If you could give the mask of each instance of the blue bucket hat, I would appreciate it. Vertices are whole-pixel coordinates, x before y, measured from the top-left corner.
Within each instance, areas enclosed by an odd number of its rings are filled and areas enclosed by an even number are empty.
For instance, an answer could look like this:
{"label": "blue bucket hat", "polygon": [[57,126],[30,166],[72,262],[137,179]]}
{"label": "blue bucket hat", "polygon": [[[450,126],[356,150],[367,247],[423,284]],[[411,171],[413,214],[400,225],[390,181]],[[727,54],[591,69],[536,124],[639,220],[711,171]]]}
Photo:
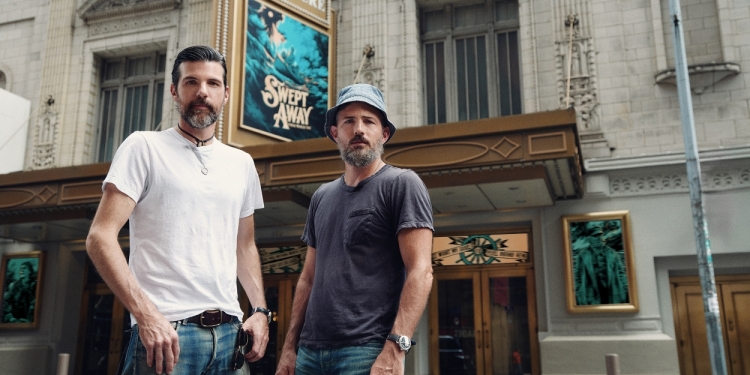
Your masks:
{"label": "blue bucket hat", "polygon": [[381,112],[383,120],[390,130],[390,137],[385,141],[386,143],[392,138],[396,131],[394,124],[388,120],[385,108],[384,97],[381,91],[377,88],[368,84],[354,84],[344,88],[339,92],[336,105],[328,110],[326,114],[326,121],[324,127],[324,132],[331,140],[335,141],[330,132],[330,126],[336,126],[336,119],[337,113],[341,106],[353,102],[362,102],[371,105]]}

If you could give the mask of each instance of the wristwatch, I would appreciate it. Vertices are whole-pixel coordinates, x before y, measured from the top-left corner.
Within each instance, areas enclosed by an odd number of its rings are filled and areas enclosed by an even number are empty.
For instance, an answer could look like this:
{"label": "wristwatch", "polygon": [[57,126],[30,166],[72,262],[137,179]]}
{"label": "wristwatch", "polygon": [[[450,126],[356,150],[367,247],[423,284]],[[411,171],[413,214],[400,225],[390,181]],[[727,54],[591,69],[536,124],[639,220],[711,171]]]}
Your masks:
{"label": "wristwatch", "polygon": [[386,339],[393,341],[397,343],[401,351],[408,353],[413,345],[417,343],[408,337],[392,333],[387,335]]}
{"label": "wristwatch", "polygon": [[254,314],[259,312],[262,313],[267,316],[268,323],[270,324],[272,320],[273,314],[270,310],[262,307],[256,307],[252,310],[250,315],[254,315]]}

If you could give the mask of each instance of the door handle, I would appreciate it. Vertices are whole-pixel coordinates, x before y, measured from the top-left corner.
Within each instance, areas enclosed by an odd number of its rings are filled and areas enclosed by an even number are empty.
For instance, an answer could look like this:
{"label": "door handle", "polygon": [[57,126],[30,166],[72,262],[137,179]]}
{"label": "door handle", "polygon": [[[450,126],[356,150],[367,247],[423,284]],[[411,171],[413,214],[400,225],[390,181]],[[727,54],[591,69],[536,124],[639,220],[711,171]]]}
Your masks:
{"label": "door handle", "polygon": [[730,317],[730,319],[728,319],[728,331],[733,331],[734,329],[733,325],[733,321]]}

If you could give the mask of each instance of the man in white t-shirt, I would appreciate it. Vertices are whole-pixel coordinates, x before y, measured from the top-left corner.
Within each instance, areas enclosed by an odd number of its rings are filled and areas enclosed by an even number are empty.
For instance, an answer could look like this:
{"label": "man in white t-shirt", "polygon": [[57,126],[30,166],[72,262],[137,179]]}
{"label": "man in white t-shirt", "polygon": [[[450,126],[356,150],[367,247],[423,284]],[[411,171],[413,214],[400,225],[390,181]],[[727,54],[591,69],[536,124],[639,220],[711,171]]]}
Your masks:
{"label": "man in white t-shirt", "polygon": [[[103,195],[86,242],[88,252],[100,274],[131,314],[133,330],[126,354],[123,373],[134,374],[215,374],[240,373],[245,361],[256,361],[263,357],[267,343],[271,314],[266,308],[259,255],[254,240],[254,210],[263,208],[260,182],[251,157],[246,153],[223,144],[214,138],[215,124],[230,94],[226,82],[226,62],[222,55],[210,47],[194,46],[181,51],[175,59],[170,90],[180,117],[178,125],[162,132],[136,132],[130,135],[117,150],[103,186]],[[238,300],[236,279],[238,277],[253,308],[244,324]],[[128,220],[130,225],[130,255],[128,264],[118,243],[118,232]],[[250,335],[252,343],[244,355],[242,346]]]}

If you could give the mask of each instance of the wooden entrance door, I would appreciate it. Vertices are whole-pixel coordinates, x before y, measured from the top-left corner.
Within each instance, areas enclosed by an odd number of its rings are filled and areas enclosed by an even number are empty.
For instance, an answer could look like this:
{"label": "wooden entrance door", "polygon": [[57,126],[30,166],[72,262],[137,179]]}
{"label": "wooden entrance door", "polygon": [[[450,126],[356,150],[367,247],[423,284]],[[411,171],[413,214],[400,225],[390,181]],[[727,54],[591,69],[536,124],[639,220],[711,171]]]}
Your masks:
{"label": "wooden entrance door", "polygon": [[[290,320],[293,297],[299,274],[285,274],[281,275],[264,275],[264,286],[267,308],[273,312],[273,319],[269,327],[269,341],[266,348],[266,353],[262,359],[253,363],[249,363],[250,372],[255,375],[262,375],[275,374],[276,368]],[[252,309],[247,300],[246,294],[240,288],[239,292],[241,308],[246,312]]]}
{"label": "wooden entrance door", "polygon": [[78,338],[78,346],[75,364],[75,373],[97,375],[116,374],[121,361],[122,350],[128,345],[130,334],[125,331],[130,329],[130,315],[96,271],[91,261],[87,258],[85,283],[81,304],[81,309],[79,326],[82,333]]}
{"label": "wooden entrance door", "polygon": [[[698,277],[677,277],[670,279],[672,290],[674,315],[681,374],[685,375],[702,374],[710,374],[711,371],[706,326],[700,282]],[[728,374],[735,375],[750,375],[750,314],[746,314],[750,306],[750,275],[748,276],[716,276],[716,283],[720,312],[721,324]]]}
{"label": "wooden entrance door", "polygon": [[536,339],[536,313],[534,299],[533,271],[529,269],[476,268],[469,270],[436,271],[429,305],[430,327],[430,374],[456,375],[515,374],[538,374],[538,343]]}

